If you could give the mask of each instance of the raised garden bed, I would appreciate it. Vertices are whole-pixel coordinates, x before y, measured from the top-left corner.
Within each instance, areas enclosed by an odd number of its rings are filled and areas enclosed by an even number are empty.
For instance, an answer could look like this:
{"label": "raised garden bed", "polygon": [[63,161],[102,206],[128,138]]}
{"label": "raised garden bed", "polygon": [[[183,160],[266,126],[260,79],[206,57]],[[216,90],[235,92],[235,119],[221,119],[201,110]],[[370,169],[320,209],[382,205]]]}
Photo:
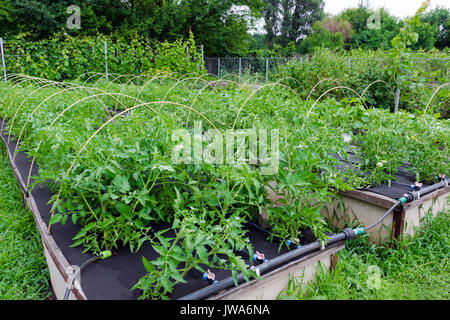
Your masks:
{"label": "raised garden bed", "polygon": [[[398,199],[406,193],[415,190],[411,187],[416,183],[414,175],[407,169],[408,163],[399,168],[395,177],[396,181],[387,182],[367,188],[343,192],[339,193],[339,199],[334,200],[332,203],[323,208],[322,213],[335,227],[342,228],[346,225],[350,225],[361,224],[365,226],[369,226],[383,216],[385,212],[395,204]],[[450,210],[450,186],[437,189],[412,202],[408,202],[399,206],[378,225],[369,231],[369,236],[374,242],[379,244],[392,242],[393,239],[399,239],[408,235],[412,236],[414,232],[421,224],[422,219],[426,216],[435,217],[439,212]],[[351,153],[348,160],[340,158],[344,166],[348,165],[352,166],[361,161]],[[423,184],[421,187],[426,188],[428,185]]]}
{"label": "raised garden bed", "polygon": [[[36,88],[4,86],[2,115],[6,120],[5,133],[20,137],[20,149],[35,158],[41,169],[32,171],[38,185],[29,180],[26,155],[20,152],[15,155],[16,172],[29,205],[39,218],[43,236],[50,227],[52,239],[47,239],[49,265],[60,273],[60,282],[67,278],[64,270],[69,263],[79,265],[92,255],[81,254],[82,250],[96,254],[111,249],[115,254],[112,258],[94,263],[89,269],[99,268],[100,275],[91,275],[91,283],[108,294],[121,293],[113,298],[180,298],[200,285],[210,289],[201,274],[213,266],[221,289],[230,291],[219,296],[225,298],[244,292],[234,288],[231,276],[242,275],[248,295],[256,297],[267,288],[274,289],[262,297],[273,297],[276,287],[269,279],[285,278],[293,270],[279,261],[280,253],[299,271],[310,261],[303,250],[279,251],[279,243],[298,238],[303,246],[324,254],[329,263],[328,246],[321,251],[315,238],[304,241],[309,229],[317,239],[326,240],[328,229],[320,210],[337,194],[391,179],[404,160],[408,160],[420,181],[433,181],[435,172],[448,173],[448,123],[427,115],[421,117],[401,112],[394,114],[378,109],[367,109],[353,101],[338,102],[330,100],[319,103],[301,99],[288,90],[255,90],[250,93],[245,87],[196,91],[170,82],[146,89],[133,86],[93,88],[64,83],[61,91],[51,82]],[[255,128],[260,132],[270,132],[271,168],[278,169],[267,175],[261,171],[269,158],[265,151],[254,162],[242,163],[176,162],[172,156],[179,146],[172,136],[181,131],[188,142],[194,143],[194,153],[199,156],[211,142],[207,128],[222,138],[229,129],[244,130]],[[260,267],[268,282],[258,280],[245,283],[243,278],[250,280],[253,275],[249,269],[253,250],[262,251],[270,261]],[[356,170],[340,170],[337,155],[346,154],[351,147],[359,147],[358,155],[365,160]],[[247,221],[255,222],[266,213],[273,242],[263,241],[267,236],[258,229],[252,230]],[[272,181],[278,184],[273,191],[287,195],[278,206],[272,206],[270,190],[265,189]],[[84,285],[88,272],[81,281],[86,299],[99,294]],[[357,231],[347,230],[343,239],[340,232],[334,240],[350,239]],[[109,267],[113,272],[106,285],[99,283]],[[201,298],[216,297],[217,292],[202,291]],[[272,158],[273,145],[280,146],[278,155]],[[9,150],[14,153],[14,139],[11,135]],[[197,154],[195,144],[201,137],[201,144]],[[124,271],[130,265],[135,266],[134,272]],[[137,281],[139,290],[129,291]],[[114,105],[120,112],[108,112]],[[359,171],[370,172],[368,176],[361,176]],[[280,136],[279,144],[271,139]],[[54,260],[60,251],[63,258]],[[276,267],[269,262],[277,261]]]}
{"label": "raised garden bed", "polygon": [[[7,145],[7,137],[2,133],[1,137],[6,148],[5,152],[9,158],[14,173],[22,190],[24,202],[31,210],[42,239],[46,259],[49,269],[52,286],[57,299],[63,299],[70,275],[68,271],[71,265],[79,266],[92,257],[90,253],[82,253],[82,247],[71,248],[72,240],[81,227],[68,221],[65,226],[59,224],[53,225],[49,234],[47,233],[51,212],[51,207],[48,203],[52,195],[51,191],[44,186],[35,187],[31,192],[26,188],[26,180],[31,164],[30,160],[24,152],[18,152],[13,162],[12,150],[17,146],[12,140]],[[140,294],[139,290],[130,290],[146,272],[141,260],[143,256],[150,260],[159,256],[148,243],[143,245],[137,253],[133,254],[128,248],[124,247],[114,251],[111,258],[97,261],[82,271],[80,282],[76,281],[74,286],[69,295],[69,299],[83,300],[94,299],[138,299]],[[327,268],[333,268],[336,263],[336,253],[344,247],[343,240],[326,247],[295,257],[284,262],[277,267],[261,274],[261,278],[251,280],[209,296],[208,299],[276,299],[277,295],[286,287],[290,276],[301,277],[305,283],[314,278],[316,269],[320,265]],[[267,234],[259,229],[250,225],[247,229],[249,238],[255,249],[265,254],[265,259],[271,260],[276,257],[280,257],[293,250],[284,245],[280,248],[280,243],[276,241],[270,243],[267,239]],[[188,282],[177,286],[169,298],[178,299],[210,285],[202,278],[202,274],[196,270],[191,270],[184,279]],[[232,272],[224,270],[213,270],[218,281],[230,277]],[[303,245],[316,241],[311,233],[306,232],[302,242]],[[38,167],[34,164],[32,172],[35,176],[38,172]],[[242,257],[248,260],[246,253],[242,253]],[[162,229],[167,226],[157,226]]]}

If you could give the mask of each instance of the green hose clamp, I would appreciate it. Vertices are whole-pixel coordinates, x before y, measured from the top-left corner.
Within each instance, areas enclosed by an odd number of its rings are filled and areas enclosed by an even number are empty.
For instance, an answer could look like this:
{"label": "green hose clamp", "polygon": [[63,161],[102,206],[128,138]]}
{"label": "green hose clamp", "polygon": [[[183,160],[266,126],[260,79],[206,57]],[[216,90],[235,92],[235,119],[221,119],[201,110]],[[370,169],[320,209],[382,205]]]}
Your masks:
{"label": "green hose clamp", "polygon": [[402,196],[402,197],[399,198],[398,201],[403,204],[407,202],[407,198]]}
{"label": "green hose clamp", "polygon": [[105,250],[107,251],[103,251],[99,254],[102,255],[101,259],[106,259],[110,257],[111,257],[112,254],[110,250]]}
{"label": "green hose clamp", "polygon": [[359,227],[355,229],[354,230],[356,234],[357,235],[361,235],[366,233],[365,230],[365,228],[361,227]]}

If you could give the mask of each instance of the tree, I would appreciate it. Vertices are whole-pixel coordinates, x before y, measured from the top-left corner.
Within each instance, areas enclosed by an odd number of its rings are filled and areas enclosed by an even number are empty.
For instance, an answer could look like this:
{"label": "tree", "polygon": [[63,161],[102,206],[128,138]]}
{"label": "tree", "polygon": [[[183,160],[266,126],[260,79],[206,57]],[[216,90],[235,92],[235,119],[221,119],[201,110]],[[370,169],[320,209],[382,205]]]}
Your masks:
{"label": "tree", "polygon": [[[390,42],[397,34],[400,29],[400,26],[396,18],[390,14],[385,8],[380,8],[375,11],[369,7],[368,1],[364,2],[361,0],[356,8],[349,8],[340,13],[339,17],[348,21],[349,21],[352,26],[354,32],[351,40],[352,47],[360,47],[374,50],[379,49],[389,49],[391,46]],[[380,20],[379,28],[368,28],[368,21],[373,15],[377,15]]]}
{"label": "tree", "polygon": [[275,39],[279,32],[279,4],[280,0],[266,0],[264,5],[262,9],[262,13],[265,23],[265,29],[267,34],[266,39],[266,43],[268,48],[273,48],[274,43]]}
{"label": "tree", "polygon": [[266,3],[263,10],[263,14],[265,21],[265,27],[267,34],[267,42],[269,47],[272,48],[275,42],[283,46],[287,45],[291,42],[297,43],[311,33],[313,24],[324,16],[324,4],[323,0],[270,0],[265,2]]}
{"label": "tree", "polygon": [[[261,0],[55,0],[2,0],[0,4],[0,25],[4,34],[6,29],[12,34],[23,33],[27,34],[27,39],[32,40],[47,38],[56,33],[63,31],[73,36],[78,35],[94,35],[98,33],[108,35],[117,38],[131,39],[136,33],[146,37],[150,40],[165,41],[174,41],[180,38],[188,38],[191,30],[198,44],[203,44],[207,55],[243,55],[248,49],[252,40],[248,30],[252,22],[257,18],[261,17]],[[71,5],[78,5],[81,10],[81,29],[67,30],[66,23],[69,16],[66,10]]]}
{"label": "tree", "polygon": [[441,7],[437,7],[427,13],[422,17],[422,21],[427,23],[431,25],[434,30],[435,37],[435,47],[442,50],[443,49],[450,46],[450,10],[446,8]]}
{"label": "tree", "polygon": [[[395,17],[391,16],[386,9],[380,8],[377,12],[380,18],[380,27],[371,29],[367,28],[367,19],[363,26],[357,23],[356,28],[350,19],[355,31],[352,40],[352,47],[359,47],[372,50],[381,49],[388,50],[391,46],[391,41],[398,33],[400,29],[400,24]],[[369,9],[367,12],[366,16],[370,17],[375,12]]]}
{"label": "tree", "polygon": [[12,5],[10,0],[5,0],[1,2],[0,3],[0,29],[2,34],[9,32],[14,30],[16,26],[14,25],[13,20],[14,12],[14,8]]}
{"label": "tree", "polygon": [[305,53],[312,53],[319,48],[328,48],[338,50],[344,49],[345,42],[350,40],[352,30],[349,22],[345,20],[340,20],[335,17],[327,17],[321,21],[317,21],[313,26],[313,33],[305,38],[300,45],[300,52]]}

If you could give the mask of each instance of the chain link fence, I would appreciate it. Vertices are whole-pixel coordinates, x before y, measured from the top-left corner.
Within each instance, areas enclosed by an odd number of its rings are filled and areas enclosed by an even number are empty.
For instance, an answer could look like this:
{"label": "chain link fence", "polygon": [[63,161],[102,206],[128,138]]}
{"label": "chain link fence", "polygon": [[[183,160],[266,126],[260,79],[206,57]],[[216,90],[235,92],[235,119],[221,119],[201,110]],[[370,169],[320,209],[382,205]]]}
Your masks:
{"label": "chain link fence", "polygon": [[[218,58],[204,57],[204,66],[208,73],[219,78],[225,78],[241,83],[251,80],[253,82],[268,82],[273,74],[277,73],[280,67],[291,61],[296,61],[299,63],[307,63],[312,58],[306,55],[290,58],[273,57],[267,58],[256,57],[244,58]],[[450,58],[438,58],[416,57],[413,60],[414,67],[418,69],[437,73],[437,76],[443,78],[449,78],[449,72]],[[384,59],[380,58],[348,57],[341,58],[345,60],[347,69],[350,71],[353,64],[366,60],[376,60],[382,63]]]}
{"label": "chain link fence", "polygon": [[236,81],[240,83],[244,83],[252,78],[252,82],[266,82],[270,80],[270,75],[278,72],[279,67],[284,65],[288,62],[293,61],[298,61],[299,63],[303,63],[307,61],[309,57],[305,56],[306,57],[284,58],[275,57],[267,58],[256,57],[246,58],[204,58],[204,64],[205,68],[209,74],[214,75],[220,78],[237,78]]}

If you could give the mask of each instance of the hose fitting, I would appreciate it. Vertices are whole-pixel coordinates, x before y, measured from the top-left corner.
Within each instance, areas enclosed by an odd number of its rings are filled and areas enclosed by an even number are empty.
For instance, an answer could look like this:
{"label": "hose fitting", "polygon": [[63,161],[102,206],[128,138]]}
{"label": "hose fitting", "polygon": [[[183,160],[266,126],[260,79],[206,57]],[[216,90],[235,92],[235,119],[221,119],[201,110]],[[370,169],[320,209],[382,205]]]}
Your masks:
{"label": "hose fitting", "polygon": [[297,241],[293,240],[287,240],[286,243],[290,248],[291,244],[292,246],[296,246],[297,249],[301,247],[302,247],[297,238]]}
{"label": "hose fitting", "polygon": [[110,250],[105,250],[107,251],[103,251],[99,254],[102,256],[101,259],[106,259],[110,257],[111,257],[112,254]]}
{"label": "hose fitting", "polygon": [[207,272],[204,273],[202,278],[206,281],[207,281],[209,285],[215,284],[219,281],[215,280],[215,274],[213,273],[208,269]]}
{"label": "hose fitting", "polygon": [[412,185],[410,185],[411,190],[413,191],[417,191],[422,189],[422,185],[424,184],[417,182],[416,182]]}
{"label": "hose fitting", "polygon": [[268,261],[269,260],[265,259],[265,255],[257,251],[256,252],[253,256],[253,261],[258,262],[260,264],[264,263]]}
{"label": "hose fitting", "polygon": [[352,240],[356,235],[356,231],[350,228],[345,228],[342,232],[344,233],[346,237],[345,239],[348,240]]}

